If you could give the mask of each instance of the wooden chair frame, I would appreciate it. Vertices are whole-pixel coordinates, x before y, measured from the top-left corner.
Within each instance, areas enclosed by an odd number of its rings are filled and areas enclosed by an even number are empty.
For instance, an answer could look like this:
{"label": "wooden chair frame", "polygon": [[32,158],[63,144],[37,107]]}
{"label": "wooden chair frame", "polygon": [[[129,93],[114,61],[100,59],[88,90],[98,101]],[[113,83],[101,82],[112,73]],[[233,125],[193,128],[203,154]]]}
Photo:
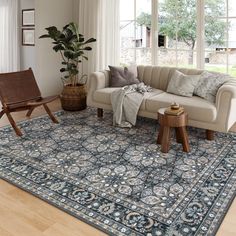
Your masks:
{"label": "wooden chair frame", "polygon": [[58,95],[42,98],[32,70],[30,67],[29,70],[21,71],[17,72],[0,74],[0,99],[2,103],[2,110],[0,113],[0,120],[5,113],[7,117],[16,134],[19,136],[23,135],[21,131],[18,127],[11,114],[11,112],[16,112],[25,110],[29,110],[26,115],[29,119],[35,108],[42,105],[51,119],[55,123],[59,123],[58,121],[49,108],[46,104],[53,101],[59,97]]}

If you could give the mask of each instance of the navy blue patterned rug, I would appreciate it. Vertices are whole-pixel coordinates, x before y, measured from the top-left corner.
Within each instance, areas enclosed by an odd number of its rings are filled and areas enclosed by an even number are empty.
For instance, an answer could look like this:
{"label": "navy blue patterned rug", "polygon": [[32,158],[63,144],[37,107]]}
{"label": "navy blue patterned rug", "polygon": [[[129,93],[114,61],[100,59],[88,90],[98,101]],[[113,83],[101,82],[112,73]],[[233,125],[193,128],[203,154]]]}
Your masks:
{"label": "navy blue patterned rug", "polygon": [[106,112],[103,119],[97,118],[95,110],[88,109],[77,113],[62,112],[56,113],[61,123],[57,125],[50,122],[47,116],[32,120],[20,124],[25,133],[23,138],[16,137],[10,126],[0,129],[0,177],[80,219],[102,230],[110,235],[145,235],[149,236],[164,235],[214,235],[219,227],[235,195],[236,183],[235,169],[236,165],[236,136],[232,134],[217,134],[215,141],[204,140],[205,134],[204,130],[189,128],[191,152],[187,154],[182,151],[182,146],[176,143],[173,138],[170,152],[166,154],[160,153],[160,146],[156,144],[156,138],[158,125],[155,120],[139,118],[136,127],[129,129],[120,128],[112,126],[112,114]]}

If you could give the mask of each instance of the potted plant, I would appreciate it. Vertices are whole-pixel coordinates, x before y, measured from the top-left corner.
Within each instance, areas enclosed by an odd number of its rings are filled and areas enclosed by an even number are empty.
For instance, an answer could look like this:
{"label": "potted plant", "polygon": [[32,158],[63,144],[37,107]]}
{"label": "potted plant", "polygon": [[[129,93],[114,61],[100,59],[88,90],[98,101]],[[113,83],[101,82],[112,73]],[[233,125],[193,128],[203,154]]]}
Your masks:
{"label": "potted plant", "polygon": [[61,96],[60,96],[63,109],[73,111],[78,110],[82,110],[86,108],[86,91],[85,86],[87,79],[87,75],[79,73],[79,66],[84,60],[88,60],[88,58],[85,54],[86,51],[90,51],[93,49],[87,45],[96,41],[96,39],[92,38],[85,40],[84,36],[81,34],[79,32],[77,24],[72,22],[67,25],[63,27],[62,31],[58,30],[57,27],[53,26],[46,28],[47,34],[40,36],[40,38],[51,38],[53,41],[53,50],[60,53],[62,60],[62,67],[59,71],[63,73],[62,79],[63,85],[63,90]]}

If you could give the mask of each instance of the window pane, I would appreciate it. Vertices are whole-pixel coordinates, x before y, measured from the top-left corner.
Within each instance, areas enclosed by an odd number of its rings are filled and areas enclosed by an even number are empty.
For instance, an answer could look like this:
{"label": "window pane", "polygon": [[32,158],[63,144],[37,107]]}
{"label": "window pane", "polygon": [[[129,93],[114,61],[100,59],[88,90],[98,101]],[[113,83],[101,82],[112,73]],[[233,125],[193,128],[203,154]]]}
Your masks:
{"label": "window pane", "polygon": [[[192,68],[196,68],[197,53],[194,50],[193,54],[191,51],[179,51],[163,49],[159,49],[158,53],[158,57],[161,58],[158,65],[163,66],[177,67]],[[189,60],[190,56],[192,58],[192,62],[190,65]]]}
{"label": "window pane", "polygon": [[167,66],[176,67],[176,59],[177,55],[175,50],[169,50],[164,48],[160,48],[158,51],[158,65],[161,66]]}
{"label": "window pane", "polygon": [[127,65],[136,63],[135,50],[136,49],[130,48],[121,48],[120,61],[121,65]]}
{"label": "window pane", "polygon": [[205,0],[205,16],[209,16],[214,18],[219,17],[226,17],[227,13],[226,8],[226,1],[228,0]]}
{"label": "window pane", "polygon": [[205,20],[205,48],[208,50],[214,50],[216,49],[227,48],[227,23],[226,19],[222,19],[210,17],[206,17]]}
{"label": "window pane", "polygon": [[134,20],[134,0],[120,0],[120,20],[123,21],[127,21]]}
{"label": "window pane", "polygon": [[136,0],[136,47],[142,48],[151,47],[151,0]]}
{"label": "window pane", "polygon": [[229,21],[229,34],[228,51],[228,55],[229,73],[232,75],[236,77],[236,19],[232,19],[230,20]]}
{"label": "window pane", "polygon": [[120,60],[121,64],[127,65],[135,62],[135,50],[134,52],[135,44],[135,32],[134,11],[134,0],[120,0],[120,45],[121,53],[120,52],[121,57]]}
{"label": "window pane", "polygon": [[194,64],[192,53],[184,52],[184,50],[194,50],[196,47],[196,31],[197,27],[196,6],[196,0],[188,0],[184,1],[174,0],[160,0],[158,8],[159,14],[159,34],[158,38],[159,40],[158,47],[165,47],[168,49],[176,49],[181,52],[184,56],[178,56],[178,63],[177,63],[176,56],[174,58],[171,52],[165,55],[172,58],[161,58],[159,55],[159,61],[163,60],[170,61],[174,60],[174,64],[183,64],[190,65]]}
{"label": "window pane", "polygon": [[229,12],[229,16],[232,17],[236,17],[236,1],[234,0],[228,0]]}
{"label": "window pane", "polygon": [[214,51],[210,52],[206,52],[205,55],[205,69],[207,70],[214,71],[218,72],[227,73],[227,55],[225,51]]}
{"label": "window pane", "polygon": [[228,74],[229,74],[234,77],[236,77],[236,66],[235,65],[233,66],[229,66],[228,70]]}
{"label": "window pane", "polygon": [[178,8],[178,20],[177,31],[178,43],[177,48],[180,49],[185,49],[192,50],[195,48],[196,42],[197,21],[196,12],[196,1],[194,0],[186,0],[188,1],[184,1],[184,5],[181,4]]}
{"label": "window pane", "polygon": [[178,67],[192,68],[196,68],[196,52],[192,51],[184,51],[178,50],[177,53],[177,57]]}
{"label": "window pane", "polygon": [[[135,63],[140,64],[151,64],[151,53],[150,49],[151,45],[151,6],[152,0],[136,0],[136,13],[134,12],[135,8],[135,0],[121,0],[120,9],[121,20],[120,24],[120,28],[121,62],[123,64]],[[135,51],[135,47],[136,48],[141,49]],[[134,18],[136,14],[136,19]]]}
{"label": "window pane", "polygon": [[121,46],[121,48],[134,48],[135,46],[135,36],[134,25],[134,21],[121,21],[120,28]]}
{"label": "window pane", "polygon": [[145,13],[151,16],[151,11],[152,13],[151,9],[152,1],[150,0],[136,0],[136,15],[137,17],[143,13]]}
{"label": "window pane", "polygon": [[177,5],[177,0],[176,1],[172,1],[160,0],[159,3],[158,7],[158,11],[159,35],[166,38],[168,42],[168,44],[164,45],[158,45],[160,46],[164,46],[168,48],[176,48],[177,34],[177,16],[176,11]]}
{"label": "window pane", "polygon": [[150,65],[152,64],[151,59],[151,49],[149,48],[143,48],[141,49],[136,49],[136,64],[141,65]]}

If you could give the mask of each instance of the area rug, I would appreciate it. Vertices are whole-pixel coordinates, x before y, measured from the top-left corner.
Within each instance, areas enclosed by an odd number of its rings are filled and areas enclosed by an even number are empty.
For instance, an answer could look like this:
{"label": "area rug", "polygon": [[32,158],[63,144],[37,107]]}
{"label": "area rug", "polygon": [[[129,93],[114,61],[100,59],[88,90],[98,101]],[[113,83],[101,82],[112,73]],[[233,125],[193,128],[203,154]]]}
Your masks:
{"label": "area rug", "polygon": [[158,125],[155,120],[139,118],[136,126],[131,129],[112,127],[112,114],[107,112],[102,119],[96,117],[96,110],[90,109],[80,112],[60,112],[56,114],[61,124],[52,124],[46,116],[19,124],[26,134],[21,138],[16,137],[10,126],[0,129],[0,177],[97,228],[111,235],[150,235],[214,235],[219,227],[227,211],[235,196],[236,183],[236,135],[217,133],[215,141],[206,141],[204,130],[192,128],[188,129],[191,149],[190,153],[183,153],[181,145],[176,143],[173,138],[170,151],[167,155],[160,152],[160,146],[156,144],[156,140]]}

